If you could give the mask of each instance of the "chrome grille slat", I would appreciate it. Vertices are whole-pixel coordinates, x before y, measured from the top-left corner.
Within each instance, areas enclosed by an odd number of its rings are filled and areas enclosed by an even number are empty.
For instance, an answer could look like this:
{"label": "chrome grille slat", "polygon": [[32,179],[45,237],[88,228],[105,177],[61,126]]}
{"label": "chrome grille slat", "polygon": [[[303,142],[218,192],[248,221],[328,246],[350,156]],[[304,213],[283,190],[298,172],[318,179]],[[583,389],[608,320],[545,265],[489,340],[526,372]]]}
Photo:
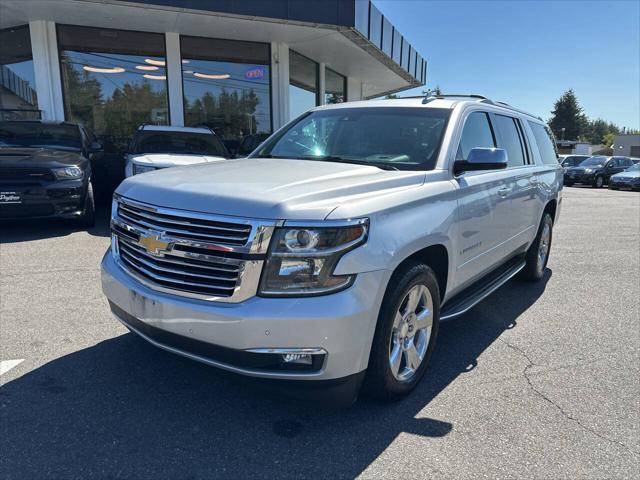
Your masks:
{"label": "chrome grille slat", "polygon": [[[180,257],[175,255],[175,251],[171,254],[166,254],[161,258],[152,256],[137,245],[123,238],[120,238],[120,245],[124,245],[128,248],[134,249],[136,253],[150,259],[164,263],[169,263],[178,265],[184,267],[191,267],[206,270],[218,270],[233,273],[237,273],[240,268],[240,261],[236,260],[231,260],[237,264],[214,263],[213,261],[206,261],[206,263],[198,262],[192,263],[181,260],[181,258],[188,258],[186,257]],[[227,259],[219,259],[222,260],[229,260]]]}
{"label": "chrome grille slat", "polygon": [[142,209],[136,209],[122,204],[121,209],[128,212],[132,213],[132,214],[146,218],[152,221],[161,221],[164,223],[179,225],[189,227],[203,228],[221,231],[225,231],[244,234],[248,234],[251,229],[250,225],[234,228],[208,225],[204,224],[199,224],[191,222],[171,219],[167,219],[170,216],[157,214],[152,215],[146,212]]}
{"label": "chrome grille slat", "polygon": [[129,260],[124,259],[128,266],[133,266],[134,271],[142,272],[147,277],[165,282],[182,286],[190,286],[197,287],[205,289],[218,290],[225,290],[232,291],[236,286],[225,287],[216,285],[213,289],[209,284],[183,281],[174,279],[153,273],[146,269],[133,264]]}
{"label": "chrome grille slat", "polygon": [[174,268],[174,269],[164,267],[139,256],[137,257],[125,248],[123,250],[121,244],[121,256],[124,252],[125,255],[130,257],[136,261],[141,263],[152,270],[191,277],[200,278],[213,281],[236,282],[238,273],[236,271],[234,276],[230,277],[203,274],[201,273],[196,273]]}
{"label": "chrome grille slat", "polygon": [[175,228],[169,228],[156,224],[151,223],[146,221],[133,218],[128,214],[119,213],[120,217],[134,225],[141,227],[155,230],[166,231],[167,234],[188,239],[192,239],[199,240],[216,244],[241,245],[247,242],[248,235],[241,237],[221,236],[217,235],[192,233],[187,230]]}

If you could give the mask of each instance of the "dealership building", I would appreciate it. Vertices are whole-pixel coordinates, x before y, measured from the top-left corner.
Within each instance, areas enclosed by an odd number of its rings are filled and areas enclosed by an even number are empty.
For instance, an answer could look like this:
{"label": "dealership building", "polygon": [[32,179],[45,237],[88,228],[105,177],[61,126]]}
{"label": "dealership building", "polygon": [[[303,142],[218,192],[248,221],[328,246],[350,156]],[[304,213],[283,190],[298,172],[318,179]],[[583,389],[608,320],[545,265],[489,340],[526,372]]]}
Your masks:
{"label": "dealership building", "polygon": [[102,140],[108,153],[122,152],[137,126],[144,123],[184,126],[205,125],[215,130],[229,146],[240,143],[249,136],[264,136],[309,108],[317,105],[377,97],[425,84],[427,63],[409,42],[369,0],[147,0],[129,1],[107,0],[0,0],[0,118],[36,118],[82,122]]}

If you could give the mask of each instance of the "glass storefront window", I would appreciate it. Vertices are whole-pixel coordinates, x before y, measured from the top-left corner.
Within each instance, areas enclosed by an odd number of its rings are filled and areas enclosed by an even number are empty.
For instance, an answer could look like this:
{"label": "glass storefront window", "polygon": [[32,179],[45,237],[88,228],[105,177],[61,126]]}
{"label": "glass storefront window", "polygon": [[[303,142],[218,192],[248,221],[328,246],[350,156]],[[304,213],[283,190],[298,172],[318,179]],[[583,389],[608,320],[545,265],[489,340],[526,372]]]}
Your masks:
{"label": "glass storefront window", "polygon": [[328,68],[325,68],[325,89],[324,96],[325,104],[331,104],[340,103],[346,101],[346,77],[343,76]]}
{"label": "glass storefront window", "polygon": [[318,77],[319,67],[317,63],[306,57],[290,49],[289,55],[290,77],[289,93],[290,101],[290,118],[294,118],[300,115],[306,111],[318,105]]}
{"label": "glass storefront window", "polygon": [[88,127],[102,139],[108,152],[122,151],[129,142],[138,126],[143,123],[168,124],[169,120],[166,73],[164,35],[160,34],[71,26],[58,26],[58,34],[64,103],[67,120],[80,123]]}
{"label": "glass storefront window", "polygon": [[187,126],[205,125],[214,130],[221,138],[230,152],[242,155],[251,152],[246,152],[250,145],[258,144],[271,133],[270,65],[270,48],[268,44],[252,42],[182,36],[181,41],[182,71],[185,121]]}
{"label": "glass storefront window", "polygon": [[39,118],[32,54],[29,26],[21,26],[0,31],[0,120]]}

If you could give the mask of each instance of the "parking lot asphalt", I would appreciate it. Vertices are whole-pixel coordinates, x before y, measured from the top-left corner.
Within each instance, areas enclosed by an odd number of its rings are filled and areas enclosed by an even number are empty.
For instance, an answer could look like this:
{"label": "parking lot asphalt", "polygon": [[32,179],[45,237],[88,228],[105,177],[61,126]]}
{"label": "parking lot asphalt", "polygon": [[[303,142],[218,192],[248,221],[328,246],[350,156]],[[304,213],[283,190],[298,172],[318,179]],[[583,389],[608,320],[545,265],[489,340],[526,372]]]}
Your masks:
{"label": "parking lot asphalt", "polygon": [[572,478],[639,478],[640,466],[640,194],[574,187],[565,189],[561,217],[554,234],[551,256],[545,279],[536,285],[513,280],[464,316],[443,325],[427,376],[410,398],[390,405],[363,398],[347,410],[330,410],[263,391],[239,378],[156,349],[133,335],[112,318],[99,287],[99,262],[109,243],[107,214],[103,214],[97,227],[86,232],[61,223],[26,222],[0,225],[0,360],[5,371],[0,377],[0,478],[328,478]]}

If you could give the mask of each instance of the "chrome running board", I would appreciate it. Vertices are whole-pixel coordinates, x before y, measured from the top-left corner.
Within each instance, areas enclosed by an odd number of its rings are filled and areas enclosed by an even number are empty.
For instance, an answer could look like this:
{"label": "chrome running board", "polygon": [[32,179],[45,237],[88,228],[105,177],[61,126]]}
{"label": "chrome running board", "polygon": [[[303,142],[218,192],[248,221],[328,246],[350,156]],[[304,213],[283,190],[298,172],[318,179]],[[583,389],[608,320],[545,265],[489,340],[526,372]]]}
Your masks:
{"label": "chrome running board", "polygon": [[518,256],[501,266],[453,297],[443,306],[440,317],[440,321],[446,321],[461,315],[468,311],[487,297],[516,275],[525,266],[525,262],[522,256]]}

